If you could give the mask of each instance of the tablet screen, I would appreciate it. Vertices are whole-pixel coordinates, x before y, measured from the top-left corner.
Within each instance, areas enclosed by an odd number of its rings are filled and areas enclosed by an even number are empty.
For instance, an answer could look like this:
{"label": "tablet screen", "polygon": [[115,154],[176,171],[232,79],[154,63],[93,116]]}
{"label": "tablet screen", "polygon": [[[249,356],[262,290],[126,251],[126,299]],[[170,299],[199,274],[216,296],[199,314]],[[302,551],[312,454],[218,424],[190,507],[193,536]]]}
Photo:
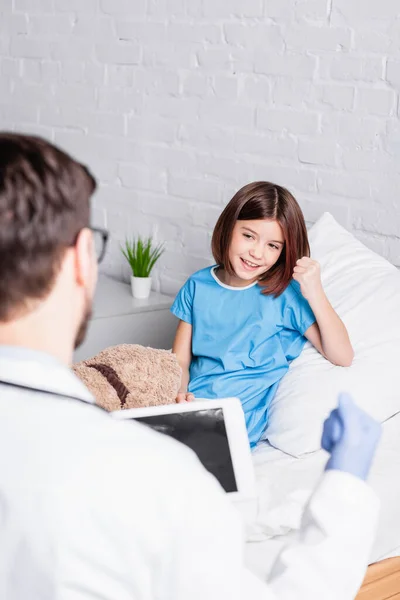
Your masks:
{"label": "tablet screen", "polygon": [[216,477],[226,492],[238,492],[232,461],[226,429],[223,408],[211,409],[142,417],[136,417],[137,421],[150,426],[160,432],[169,435],[188,446],[195,452],[205,468]]}

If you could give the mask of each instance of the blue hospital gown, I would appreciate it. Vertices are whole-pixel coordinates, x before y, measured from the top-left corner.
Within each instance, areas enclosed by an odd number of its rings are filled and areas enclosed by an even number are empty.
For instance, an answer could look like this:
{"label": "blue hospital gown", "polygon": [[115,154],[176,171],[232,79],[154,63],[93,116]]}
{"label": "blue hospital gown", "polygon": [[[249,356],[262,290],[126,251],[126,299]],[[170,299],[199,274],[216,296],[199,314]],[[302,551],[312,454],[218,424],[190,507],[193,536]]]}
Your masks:
{"label": "blue hospital gown", "polygon": [[249,439],[252,448],[259,441],[267,425],[268,417],[268,408],[281,379],[288,370],[289,362],[300,354],[306,341],[303,334],[315,321],[315,317],[306,299],[302,296],[299,284],[293,280],[282,294],[276,298],[262,294],[260,286],[256,283],[243,287],[227,286],[218,280],[213,266],[200,270],[190,277],[179,292],[171,308],[172,313],[180,319],[192,325],[192,354],[189,389],[195,396],[208,399],[232,396],[240,398],[244,412]]}

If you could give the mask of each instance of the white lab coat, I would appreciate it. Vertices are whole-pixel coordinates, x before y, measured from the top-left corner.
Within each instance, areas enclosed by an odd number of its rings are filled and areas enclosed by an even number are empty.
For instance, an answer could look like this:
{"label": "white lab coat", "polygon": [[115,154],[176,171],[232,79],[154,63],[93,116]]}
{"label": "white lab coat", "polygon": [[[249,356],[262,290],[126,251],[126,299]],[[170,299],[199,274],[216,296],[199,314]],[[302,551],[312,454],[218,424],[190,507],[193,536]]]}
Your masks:
{"label": "white lab coat", "polygon": [[[176,442],[134,422],[115,421],[102,411],[90,405],[92,397],[73,373],[59,364],[0,358],[0,387],[0,599],[5,600],[250,600],[349,600],[354,597],[363,577],[376,525],[378,502],[372,491],[362,482],[350,476],[336,472],[325,474],[309,506],[299,542],[285,551],[273,570],[269,583],[261,582],[243,567],[243,534],[240,519],[214,478],[203,469],[194,454]],[[84,401],[71,400],[53,393],[69,394]]]}

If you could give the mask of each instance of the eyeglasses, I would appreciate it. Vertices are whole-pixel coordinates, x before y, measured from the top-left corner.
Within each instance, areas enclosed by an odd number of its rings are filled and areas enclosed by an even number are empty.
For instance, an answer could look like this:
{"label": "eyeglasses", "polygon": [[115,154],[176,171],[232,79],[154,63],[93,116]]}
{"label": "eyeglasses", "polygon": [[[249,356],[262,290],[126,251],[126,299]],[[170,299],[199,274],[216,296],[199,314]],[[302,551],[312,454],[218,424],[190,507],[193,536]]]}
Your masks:
{"label": "eyeglasses", "polygon": [[98,263],[99,263],[103,260],[106,250],[109,237],[109,232],[105,229],[94,227],[89,227],[93,234],[96,255]]}

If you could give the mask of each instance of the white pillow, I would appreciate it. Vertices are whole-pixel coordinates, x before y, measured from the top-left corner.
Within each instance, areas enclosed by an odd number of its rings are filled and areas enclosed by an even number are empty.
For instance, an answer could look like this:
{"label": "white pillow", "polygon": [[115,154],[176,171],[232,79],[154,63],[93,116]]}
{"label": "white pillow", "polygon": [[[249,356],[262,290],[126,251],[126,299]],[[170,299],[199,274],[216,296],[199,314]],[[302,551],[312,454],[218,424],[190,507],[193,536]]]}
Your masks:
{"label": "white pillow", "polygon": [[347,368],[334,366],[322,357],[308,342],[299,358],[294,361],[282,381],[271,405],[267,437],[273,446],[295,457],[319,449],[323,422],[329,413],[337,404],[337,396],[340,391],[349,391],[359,405],[381,422],[400,412],[400,274],[394,266],[365,246],[335,221],[331,214],[325,213],[311,229],[309,235],[312,257],[320,262],[323,285],[328,298],[347,327],[355,353],[353,365]]}

